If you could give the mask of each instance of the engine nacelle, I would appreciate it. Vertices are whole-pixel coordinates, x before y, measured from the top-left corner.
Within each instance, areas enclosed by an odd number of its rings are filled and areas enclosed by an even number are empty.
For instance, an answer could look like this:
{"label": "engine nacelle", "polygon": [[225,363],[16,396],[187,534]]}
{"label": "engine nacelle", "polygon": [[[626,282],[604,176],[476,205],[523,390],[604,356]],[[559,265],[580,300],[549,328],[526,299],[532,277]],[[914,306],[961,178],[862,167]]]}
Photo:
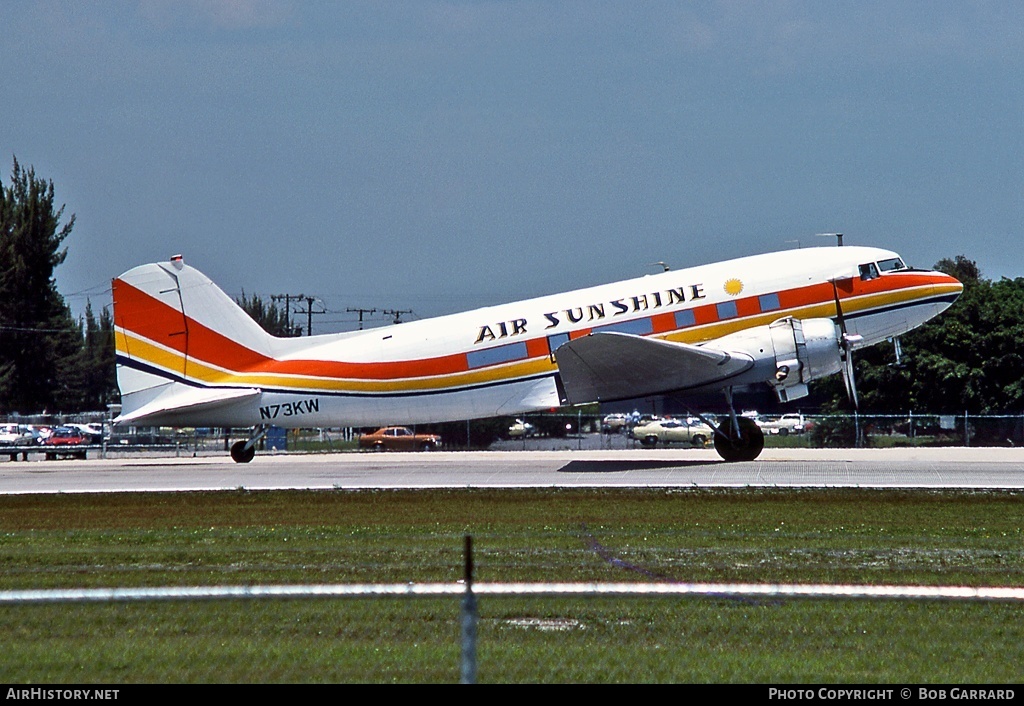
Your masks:
{"label": "engine nacelle", "polygon": [[764,371],[764,381],[772,386],[781,402],[786,402],[804,397],[809,394],[807,385],[810,381],[840,372],[842,367],[840,334],[834,322],[828,318],[801,319],[783,318],[769,324],[733,334],[718,342],[722,347],[747,353],[758,362],[758,368]]}

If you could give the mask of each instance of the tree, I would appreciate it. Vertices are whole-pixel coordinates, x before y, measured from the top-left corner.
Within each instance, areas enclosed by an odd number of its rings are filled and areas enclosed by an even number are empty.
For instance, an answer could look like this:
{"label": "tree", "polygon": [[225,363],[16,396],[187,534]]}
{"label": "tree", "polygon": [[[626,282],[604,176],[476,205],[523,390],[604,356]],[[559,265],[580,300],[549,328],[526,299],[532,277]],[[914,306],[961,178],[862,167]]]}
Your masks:
{"label": "tree", "polygon": [[66,409],[97,410],[105,410],[108,404],[118,399],[113,319],[108,308],[104,307],[98,320],[93,313],[91,301],[87,301],[84,319],[80,324],[83,345],[79,361],[80,383],[76,392],[78,403]]}
{"label": "tree", "polygon": [[279,308],[275,301],[267,305],[257,294],[247,298],[243,289],[242,296],[235,300],[245,312],[269,334],[279,337],[296,337],[301,335],[301,327],[289,325],[287,309]]}
{"label": "tree", "polygon": [[[1019,343],[1024,339],[1024,277],[993,282],[983,277],[976,263],[961,255],[955,258],[940,260],[934,267],[955,277],[964,285],[964,291],[956,303],[940,316],[901,337],[903,356],[898,364],[891,346],[879,345],[857,352],[854,360],[862,412],[901,413],[909,410],[950,414],[1016,414],[1024,410],[1024,356]],[[841,381],[828,379],[816,389],[831,398],[826,408],[845,409],[847,405]]]}
{"label": "tree", "polygon": [[23,169],[15,158],[9,186],[0,185],[0,301],[3,305],[0,309],[0,412],[32,413],[47,409],[58,402],[61,387],[72,373],[76,355],[81,346],[81,337],[68,308],[56,288],[53,270],[65,260],[67,252],[62,244],[72,231],[75,219],[74,214],[62,225],[64,206],[55,209],[54,185],[37,177],[33,168]]}

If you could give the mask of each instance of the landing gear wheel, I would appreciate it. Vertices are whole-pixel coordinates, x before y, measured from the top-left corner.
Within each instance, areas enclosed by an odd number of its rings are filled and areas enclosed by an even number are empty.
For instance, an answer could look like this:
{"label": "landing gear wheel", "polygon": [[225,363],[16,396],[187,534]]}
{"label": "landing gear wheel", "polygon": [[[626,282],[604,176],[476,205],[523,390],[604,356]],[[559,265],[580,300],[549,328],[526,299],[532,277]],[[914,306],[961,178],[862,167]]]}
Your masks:
{"label": "landing gear wheel", "polygon": [[735,431],[730,420],[726,420],[720,427],[719,432],[714,435],[714,446],[719,455],[727,462],[751,461],[757,458],[764,446],[764,436],[762,431],[753,420],[746,417],[738,417],[737,421],[740,433],[739,438],[735,438]]}
{"label": "landing gear wheel", "polygon": [[247,441],[238,441],[231,446],[230,453],[233,460],[237,463],[248,463],[255,457],[255,446],[250,446],[247,450],[246,447]]}

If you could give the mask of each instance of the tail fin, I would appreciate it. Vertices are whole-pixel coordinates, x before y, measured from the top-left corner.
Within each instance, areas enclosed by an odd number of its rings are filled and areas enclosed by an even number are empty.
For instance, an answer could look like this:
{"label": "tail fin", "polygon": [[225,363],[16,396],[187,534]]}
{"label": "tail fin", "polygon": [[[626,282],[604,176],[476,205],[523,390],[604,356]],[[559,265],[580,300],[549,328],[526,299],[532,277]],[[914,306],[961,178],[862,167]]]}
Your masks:
{"label": "tail fin", "polygon": [[[193,399],[200,392],[201,405],[216,404],[256,391],[232,381],[234,373],[258,365],[272,355],[274,338],[268,334],[205,275],[185,264],[179,255],[169,262],[144,265],[128,271],[113,281],[114,321],[116,334],[117,376],[122,399],[121,421],[144,421],[146,409],[166,409],[182,406],[170,402],[183,396]],[[211,388],[223,388],[223,393],[212,392]]]}

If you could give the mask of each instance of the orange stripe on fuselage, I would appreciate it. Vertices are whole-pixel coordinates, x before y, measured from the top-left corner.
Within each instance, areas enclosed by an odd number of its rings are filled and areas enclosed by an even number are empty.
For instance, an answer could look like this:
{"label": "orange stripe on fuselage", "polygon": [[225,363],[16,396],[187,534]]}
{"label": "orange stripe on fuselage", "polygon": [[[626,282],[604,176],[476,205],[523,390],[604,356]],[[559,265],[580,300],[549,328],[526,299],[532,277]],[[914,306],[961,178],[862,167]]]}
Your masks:
{"label": "orange stripe on fuselage", "polygon": [[[292,375],[337,379],[381,381],[458,375],[469,370],[465,352],[416,360],[368,363],[313,360],[280,361],[252,350],[187,317],[188,335],[186,352],[185,321],[181,312],[121,280],[114,280],[114,319],[117,327],[202,363],[245,374]],[[675,328],[675,313],[686,308],[650,314],[654,336],[697,343],[782,316],[835,316],[833,284],[824,282],[778,292],[779,309],[762,313],[757,296],[726,300],[737,303],[737,317],[723,320],[718,318],[717,302],[693,307],[695,325],[681,329]],[[865,297],[869,304],[858,306],[854,303],[849,313],[872,308],[879,295],[892,297],[885,305],[917,297],[900,297],[900,291],[938,284],[935,273],[895,272],[868,281],[855,278],[836,282],[841,300]],[[529,360],[548,355],[547,337],[524,339]],[[130,356],[126,337],[117,337],[119,352]],[[572,339],[588,334],[592,329],[586,328],[569,332]],[[521,367],[509,366],[509,377],[516,377]]]}
{"label": "orange stripe on fuselage", "polygon": [[[382,380],[451,374],[468,371],[465,353],[410,361],[364,363],[312,360],[279,361],[242,345],[188,317],[187,352],[185,335],[167,335],[167,329],[184,332],[182,313],[123,281],[114,280],[115,325],[140,337],[152,341],[196,360],[239,372]],[[130,356],[130,352],[123,349],[122,353]]]}

